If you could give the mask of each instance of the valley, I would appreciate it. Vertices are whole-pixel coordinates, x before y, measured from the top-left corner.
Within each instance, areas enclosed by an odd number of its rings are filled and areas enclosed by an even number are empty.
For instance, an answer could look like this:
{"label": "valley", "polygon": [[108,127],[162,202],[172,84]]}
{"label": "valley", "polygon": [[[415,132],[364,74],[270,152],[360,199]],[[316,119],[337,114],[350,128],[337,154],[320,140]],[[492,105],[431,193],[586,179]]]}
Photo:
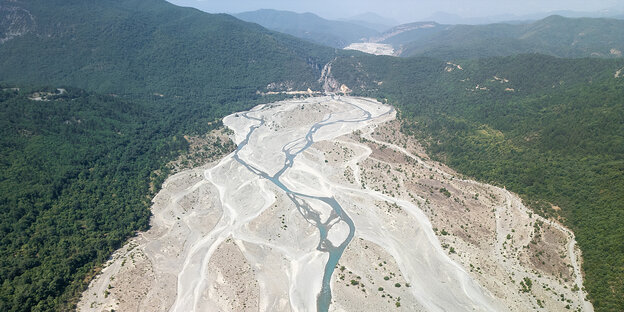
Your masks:
{"label": "valley", "polygon": [[79,311],[137,310],[156,311],[225,310],[248,311],[349,311],[361,309],[361,300],[367,300],[366,310],[459,311],[549,311],[566,309],[592,311],[582,289],[579,253],[572,233],[564,227],[529,212],[515,195],[503,189],[465,179],[444,165],[430,160],[418,143],[400,133],[393,108],[371,99],[334,95],[290,100],[257,106],[249,111],[232,114],[224,118],[224,124],[232,131],[237,150],[222,159],[183,171],[169,178],[153,201],[151,228],[134,238],[116,253],[84,294],[78,307]]}
{"label": "valley", "polygon": [[[183,0],[0,0],[0,283],[0,311],[75,311],[81,296],[80,310],[92,311],[247,310],[329,310],[333,311],[388,310],[605,311],[624,311],[624,192],[624,60],[623,21],[614,14],[585,17],[554,11],[529,20],[477,25],[454,24],[447,19],[389,18],[375,14],[349,14],[332,4],[326,17],[315,2],[309,10],[269,5],[229,11],[197,10],[199,2],[209,6],[231,2]],[[406,4],[394,6],[407,15]],[[357,3],[348,9],[359,9],[368,3]]]}

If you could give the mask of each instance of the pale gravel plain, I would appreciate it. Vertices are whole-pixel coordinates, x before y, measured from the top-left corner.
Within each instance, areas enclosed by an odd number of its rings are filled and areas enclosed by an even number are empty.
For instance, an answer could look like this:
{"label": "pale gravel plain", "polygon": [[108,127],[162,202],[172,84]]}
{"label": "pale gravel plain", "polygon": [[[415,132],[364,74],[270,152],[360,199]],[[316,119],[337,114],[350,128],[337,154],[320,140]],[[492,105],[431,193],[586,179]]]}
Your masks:
{"label": "pale gravel plain", "polygon": [[[564,304],[570,304],[573,310],[592,311],[591,304],[585,301],[582,290],[572,291],[573,283],[582,289],[578,252],[571,232],[559,225],[530,214],[517,197],[503,189],[463,179],[456,173],[440,164],[428,160],[422,148],[398,133],[393,109],[371,99],[352,97],[328,96],[291,100],[258,106],[247,113],[232,114],[224,119],[224,124],[234,131],[233,140],[239,145],[258,121],[248,117],[265,119],[265,124],[256,129],[248,144],[238,152],[241,159],[272,176],[284,165],[283,146],[302,148],[310,127],[320,121],[343,121],[320,128],[313,136],[315,144],[296,157],[293,165],[280,179],[290,190],[309,195],[334,197],[354,222],[355,233],[332,276],[332,311],[378,311],[393,310],[418,311],[566,311]],[[317,250],[320,237],[317,228],[305,219],[283,190],[244,167],[230,154],[219,161],[179,173],[169,178],[154,200],[152,228],[136,237],[116,253],[84,294],[79,306],[80,311],[279,311],[314,311],[328,254]],[[566,255],[541,259],[548,264],[540,267],[533,252],[522,248],[538,238],[532,225],[536,220],[552,226],[539,230],[543,239],[534,246],[547,246]],[[329,239],[336,246],[350,234],[347,224],[342,220],[329,229]],[[330,217],[331,209],[320,201],[307,199],[308,204],[321,214],[321,221]],[[533,281],[533,289],[522,293],[519,283],[525,276]],[[443,186],[452,194],[448,198],[439,192]],[[369,112],[373,118],[363,122],[364,112]],[[571,302],[560,302],[558,295],[562,295]]]}
{"label": "pale gravel plain", "polygon": [[370,54],[379,55],[396,55],[394,49],[391,44],[373,43],[368,42],[364,43],[352,43],[348,46],[343,49],[348,50],[355,50]]}

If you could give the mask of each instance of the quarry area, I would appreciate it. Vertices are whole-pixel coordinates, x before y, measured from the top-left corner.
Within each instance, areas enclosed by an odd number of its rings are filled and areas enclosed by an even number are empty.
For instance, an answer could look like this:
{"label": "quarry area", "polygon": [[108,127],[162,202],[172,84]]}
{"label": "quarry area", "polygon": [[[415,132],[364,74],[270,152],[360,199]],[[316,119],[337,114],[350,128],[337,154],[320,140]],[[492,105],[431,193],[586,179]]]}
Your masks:
{"label": "quarry area", "polygon": [[397,55],[392,45],[379,43],[364,42],[362,43],[352,43],[343,49],[348,50],[357,50],[365,53],[377,55]]}
{"label": "quarry area", "polygon": [[418,142],[402,134],[393,108],[368,98],[332,95],[288,100],[264,105],[225,117],[223,122],[238,149],[221,159],[184,170],[168,178],[153,201],[151,229],[138,235],[117,251],[84,293],[78,311],[483,311],[594,311],[583,290],[580,252],[571,232],[559,224],[531,213],[516,195],[504,189],[470,180],[428,157]]}

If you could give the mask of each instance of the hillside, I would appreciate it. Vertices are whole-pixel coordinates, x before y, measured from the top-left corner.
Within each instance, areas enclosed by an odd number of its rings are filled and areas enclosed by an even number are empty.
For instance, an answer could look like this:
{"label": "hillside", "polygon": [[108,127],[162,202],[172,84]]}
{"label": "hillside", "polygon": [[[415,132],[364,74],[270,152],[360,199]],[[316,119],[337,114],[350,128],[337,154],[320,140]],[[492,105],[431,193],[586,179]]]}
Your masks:
{"label": "hillside", "polygon": [[483,25],[441,25],[435,24],[430,28],[410,28],[410,24],[398,26],[393,30],[401,27],[408,30],[392,35],[393,29],[382,35],[383,43],[388,43],[401,50],[401,56],[426,56],[449,59],[479,58],[497,56],[506,56],[525,53],[538,53],[567,58],[590,57],[616,58],[621,57],[624,50],[624,39],[621,35],[621,30],[624,26],[624,20],[601,18],[567,18],[559,16],[552,16],[529,24],[508,24],[502,23]]}
{"label": "hillside", "polygon": [[94,272],[94,264],[102,262],[131,235],[137,230],[147,228],[150,215],[149,206],[150,182],[159,186],[166,175],[157,176],[152,173],[159,169],[166,171],[164,163],[186,148],[187,143],[181,136],[175,137],[168,128],[172,126],[146,105],[134,102],[130,103],[111,96],[98,95],[75,89],[59,90],[40,88],[20,91],[5,88],[0,93],[1,116],[0,127],[1,135],[0,194],[0,307],[1,311],[36,311],[65,310]]}
{"label": "hillside", "polygon": [[241,13],[234,15],[242,20],[259,24],[266,28],[288,34],[316,43],[336,48],[342,48],[354,42],[360,42],[370,37],[374,36],[379,32],[366,26],[358,25],[362,23],[358,23],[347,21],[335,21],[324,19],[312,13],[300,13],[264,9],[256,11]]}
{"label": "hillside", "polygon": [[422,58],[403,59],[370,57],[344,58],[333,63],[335,78],[357,90],[356,94],[385,98],[400,109],[403,122],[402,130],[427,143],[431,154],[464,174],[506,187],[522,196],[527,204],[540,214],[556,218],[573,229],[584,256],[585,285],[596,311],[619,311],[624,304],[622,293],[624,276],[621,243],[624,238],[619,229],[624,222],[622,190],[624,183],[621,173],[624,168],[623,152],[624,113],[622,104],[624,81],[616,72],[624,67],[624,61],[595,59],[560,59],[539,55],[522,55],[511,57],[467,61],[445,62]]}
{"label": "hillside", "polygon": [[129,1],[119,0],[88,2],[78,0],[68,1],[53,0],[11,1],[3,0],[2,5],[2,19],[16,21],[2,24],[5,40],[0,46],[0,81],[18,84],[53,85],[64,84],[104,93],[125,94],[161,94],[166,97],[213,103],[223,103],[234,99],[254,97],[257,90],[266,90],[269,84],[278,89],[318,89],[317,79],[324,64],[332,58],[334,52],[284,35],[269,31],[257,25],[242,22],[228,15],[212,15],[193,9],[177,7],[163,0]]}
{"label": "hillside", "polygon": [[400,23],[393,19],[382,16],[373,12],[366,12],[344,19],[345,21],[372,29],[373,29],[379,32],[383,32]]}

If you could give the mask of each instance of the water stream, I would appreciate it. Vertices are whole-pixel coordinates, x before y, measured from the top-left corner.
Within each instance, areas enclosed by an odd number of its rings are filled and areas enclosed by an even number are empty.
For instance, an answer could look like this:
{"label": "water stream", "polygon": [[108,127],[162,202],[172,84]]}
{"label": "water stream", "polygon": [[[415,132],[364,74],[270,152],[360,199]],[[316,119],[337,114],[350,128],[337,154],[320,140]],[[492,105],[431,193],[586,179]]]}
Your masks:
{"label": "water stream", "polygon": [[[328,311],[331,300],[331,277],[338,262],[348,244],[354,236],[355,228],[353,222],[334,197],[324,197],[308,195],[291,190],[281,182],[280,178],[284,172],[293,166],[295,158],[311,146],[314,142],[314,134],[323,127],[338,123],[353,123],[362,122],[372,119],[371,113],[351,103],[342,102],[363,111],[363,118],[351,120],[339,120],[331,121],[332,114],[328,115],[325,119],[314,124],[308,131],[305,137],[288,143],[281,148],[285,156],[284,166],[272,176],[241,159],[238,154],[248,143],[255,130],[265,124],[265,119],[250,116],[248,111],[238,115],[259,123],[251,127],[245,138],[238,146],[233,157],[238,162],[255,174],[270,181],[285,192],[305,219],[318,228],[321,237],[316,250],[329,253],[329,258],[325,266],[321,290],[317,298],[317,311],[322,312]],[[347,237],[339,246],[335,246],[328,238],[328,233],[332,226],[341,221],[345,222],[349,228],[349,233]],[[305,199],[316,199],[331,207],[332,211],[328,219],[322,223],[320,213],[312,208]],[[305,141],[304,146],[298,149],[296,147]]]}

